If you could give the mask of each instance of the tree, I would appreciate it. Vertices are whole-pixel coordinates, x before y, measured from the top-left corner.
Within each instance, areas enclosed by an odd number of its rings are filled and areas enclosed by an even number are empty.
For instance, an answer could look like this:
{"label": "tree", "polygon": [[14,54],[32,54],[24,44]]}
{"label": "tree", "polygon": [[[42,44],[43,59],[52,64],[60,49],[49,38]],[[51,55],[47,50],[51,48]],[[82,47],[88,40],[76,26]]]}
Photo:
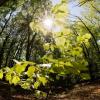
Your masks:
{"label": "tree", "polygon": [[[23,58],[27,60],[31,60],[32,60],[34,55],[32,53],[33,47],[33,43],[34,45],[36,34],[39,32],[32,32],[29,26],[29,24],[31,21],[32,20],[38,20],[42,15],[43,17],[44,11],[45,13],[45,8],[50,8],[50,2],[47,0],[40,0],[36,1],[32,0],[28,1],[28,0],[24,1],[24,0],[19,1],[9,1],[2,5],[1,7],[5,8],[5,16],[3,10],[1,10],[1,23],[2,25],[0,33],[1,33],[1,40],[4,36],[5,38],[6,39],[2,40],[3,44],[1,46],[1,50],[0,63],[1,61],[0,66],[12,65],[9,63],[13,60],[11,59],[16,59],[21,60]],[[14,43],[11,42],[15,41],[14,42]],[[9,8],[10,10],[7,9]],[[31,57],[31,59],[29,58]],[[4,21],[3,20],[4,18]],[[4,23],[4,26],[3,24]],[[31,56],[32,55],[32,58]]]}
{"label": "tree", "polygon": [[[80,6],[83,7],[84,10],[82,18],[81,18],[77,16],[76,17],[78,18],[78,22],[79,21],[83,24],[76,26],[78,25],[75,25],[73,26],[77,28],[76,31],[78,33],[80,32],[77,30],[81,30],[81,32],[87,32],[85,33],[89,32],[91,34],[92,38],[90,40],[90,47],[86,49],[86,53],[85,53],[87,61],[88,59],[89,66],[89,70],[91,77],[92,80],[99,78],[99,74],[98,74],[100,70],[99,69],[99,64],[98,62],[100,58],[100,52],[99,54],[100,50],[99,46],[97,42],[97,41],[99,38],[99,25],[100,27],[99,22],[99,18],[100,20],[99,15],[99,11],[98,13],[100,6],[99,8],[99,4],[100,2],[98,0],[96,1],[90,0],[92,1],[90,1],[86,3],[83,3],[85,4]],[[96,8],[96,9],[94,8],[95,6]]]}

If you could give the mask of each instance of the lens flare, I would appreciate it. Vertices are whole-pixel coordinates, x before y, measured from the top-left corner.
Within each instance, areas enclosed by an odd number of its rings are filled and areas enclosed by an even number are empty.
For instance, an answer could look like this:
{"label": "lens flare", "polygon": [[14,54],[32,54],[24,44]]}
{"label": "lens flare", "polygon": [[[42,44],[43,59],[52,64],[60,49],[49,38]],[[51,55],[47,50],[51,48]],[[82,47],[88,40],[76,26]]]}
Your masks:
{"label": "lens flare", "polygon": [[46,18],[46,20],[45,18],[43,22],[44,28],[46,28],[47,30],[51,30],[53,26],[53,19],[51,18]]}

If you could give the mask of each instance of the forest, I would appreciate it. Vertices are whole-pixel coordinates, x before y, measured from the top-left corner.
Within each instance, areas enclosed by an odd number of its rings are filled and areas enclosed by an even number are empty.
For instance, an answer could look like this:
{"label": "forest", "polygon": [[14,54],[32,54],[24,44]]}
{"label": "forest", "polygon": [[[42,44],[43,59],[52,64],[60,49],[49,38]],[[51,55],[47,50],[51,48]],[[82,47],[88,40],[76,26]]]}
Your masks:
{"label": "forest", "polygon": [[0,100],[100,100],[100,0],[0,0]]}

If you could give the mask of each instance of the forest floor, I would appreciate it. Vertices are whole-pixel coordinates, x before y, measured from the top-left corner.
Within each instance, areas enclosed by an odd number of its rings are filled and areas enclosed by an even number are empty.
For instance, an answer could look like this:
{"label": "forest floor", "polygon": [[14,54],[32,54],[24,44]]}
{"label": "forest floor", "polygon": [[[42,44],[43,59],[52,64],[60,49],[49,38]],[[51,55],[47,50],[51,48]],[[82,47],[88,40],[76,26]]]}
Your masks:
{"label": "forest floor", "polygon": [[[43,97],[41,100],[100,100],[100,81],[95,81],[97,82],[90,82],[78,84],[73,87],[74,88],[69,90],[57,89],[53,94],[49,95],[47,99],[43,99]],[[1,87],[3,88],[0,88],[0,100],[39,100],[41,99],[35,99],[32,93],[28,94],[27,93],[23,94],[17,93],[13,94],[7,93],[10,92],[6,90],[5,87]]]}

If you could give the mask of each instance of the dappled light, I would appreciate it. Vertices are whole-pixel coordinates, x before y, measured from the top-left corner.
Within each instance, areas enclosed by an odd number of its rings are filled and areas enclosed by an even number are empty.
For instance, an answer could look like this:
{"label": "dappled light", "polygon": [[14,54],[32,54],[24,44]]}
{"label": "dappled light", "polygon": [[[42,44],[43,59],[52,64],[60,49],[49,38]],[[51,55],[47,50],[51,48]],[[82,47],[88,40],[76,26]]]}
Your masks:
{"label": "dappled light", "polygon": [[1,0],[0,3],[0,100],[100,100],[100,0]]}

